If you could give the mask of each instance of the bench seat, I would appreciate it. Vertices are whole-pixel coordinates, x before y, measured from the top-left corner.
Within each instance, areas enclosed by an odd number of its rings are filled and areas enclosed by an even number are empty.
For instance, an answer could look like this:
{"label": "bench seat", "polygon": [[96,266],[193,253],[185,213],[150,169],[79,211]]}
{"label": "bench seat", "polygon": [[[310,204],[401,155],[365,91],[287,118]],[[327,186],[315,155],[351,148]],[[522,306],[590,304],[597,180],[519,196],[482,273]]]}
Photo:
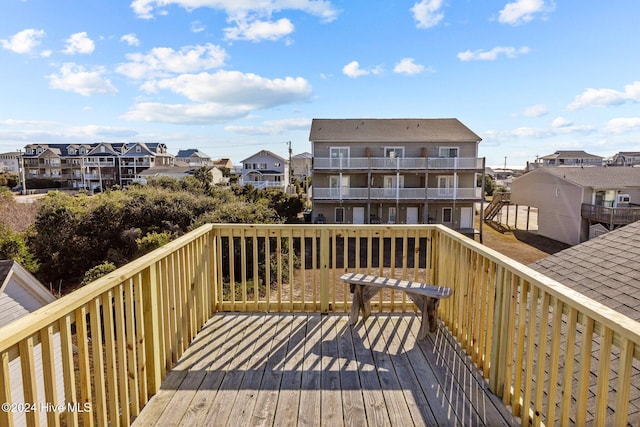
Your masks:
{"label": "bench seat", "polygon": [[355,273],[346,273],[339,278],[343,281],[351,284],[350,289],[353,294],[353,299],[350,316],[350,321],[353,326],[357,323],[360,311],[365,319],[370,315],[370,300],[383,288],[406,292],[422,313],[422,322],[418,339],[424,339],[429,332],[435,332],[437,328],[437,310],[440,300],[451,296],[453,290],[447,287],[430,285],[423,283]]}

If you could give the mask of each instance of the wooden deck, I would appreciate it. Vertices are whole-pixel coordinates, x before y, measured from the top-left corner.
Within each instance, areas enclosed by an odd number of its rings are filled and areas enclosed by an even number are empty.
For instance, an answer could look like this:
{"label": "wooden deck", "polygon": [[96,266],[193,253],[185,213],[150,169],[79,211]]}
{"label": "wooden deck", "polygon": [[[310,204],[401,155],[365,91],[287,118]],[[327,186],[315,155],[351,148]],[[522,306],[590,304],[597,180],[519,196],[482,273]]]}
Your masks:
{"label": "wooden deck", "polygon": [[443,328],[424,341],[416,343],[420,320],[413,314],[397,315],[381,314],[372,316],[365,322],[350,328],[347,315],[226,313],[214,315],[163,383],[160,391],[149,401],[133,425],[297,426],[320,425],[334,426],[351,425],[365,426],[452,425],[519,425],[499,399],[488,391],[486,383]]}

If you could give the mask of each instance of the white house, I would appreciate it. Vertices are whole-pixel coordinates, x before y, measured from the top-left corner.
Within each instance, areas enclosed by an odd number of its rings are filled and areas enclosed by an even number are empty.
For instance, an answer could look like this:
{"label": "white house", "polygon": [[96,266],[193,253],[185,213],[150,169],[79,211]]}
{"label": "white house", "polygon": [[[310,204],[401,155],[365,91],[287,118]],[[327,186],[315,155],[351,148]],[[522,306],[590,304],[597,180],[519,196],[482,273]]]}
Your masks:
{"label": "white house", "polygon": [[267,150],[263,150],[241,161],[242,165],[241,185],[246,185],[250,184],[259,189],[271,187],[286,189],[289,182],[289,165],[287,160]]}
{"label": "white house", "polygon": [[[55,300],[52,294],[47,291],[42,284],[18,263],[10,260],[0,260],[0,335],[4,326],[42,307]],[[64,403],[63,371],[60,339],[59,332],[53,335],[54,349],[54,365],[57,382],[57,390],[58,402],[47,402],[44,389],[44,382],[37,382],[37,390],[38,402],[32,402],[38,405],[47,403],[52,405]],[[23,387],[20,362],[20,357],[9,361],[11,399],[11,403],[18,404],[24,403]],[[34,357],[36,377],[44,376],[41,344],[37,342],[34,346]],[[27,422],[24,412],[13,412],[15,426],[26,426]],[[39,412],[40,425],[46,425],[46,412]]]}

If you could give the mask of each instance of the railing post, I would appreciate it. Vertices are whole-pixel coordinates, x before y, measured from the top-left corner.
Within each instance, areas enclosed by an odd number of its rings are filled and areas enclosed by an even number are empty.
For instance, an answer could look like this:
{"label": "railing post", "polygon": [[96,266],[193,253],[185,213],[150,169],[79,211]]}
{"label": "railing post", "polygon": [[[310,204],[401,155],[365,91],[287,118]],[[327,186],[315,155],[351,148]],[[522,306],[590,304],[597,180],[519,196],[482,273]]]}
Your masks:
{"label": "railing post", "polygon": [[156,264],[154,263],[143,271],[142,276],[142,291],[145,345],[146,367],[146,376],[148,395],[148,399],[159,391],[162,379],[161,376],[161,366],[163,362],[161,358],[160,313],[159,301],[160,289]]}
{"label": "railing post", "polygon": [[321,226],[320,235],[320,309],[321,313],[327,313],[329,310],[329,274],[330,244],[329,229],[325,226]]}
{"label": "railing post", "polygon": [[509,276],[504,268],[500,268],[497,273],[495,280],[495,301],[493,313],[493,317],[489,380],[489,387],[491,391],[500,397],[504,395],[504,390],[506,367],[507,361],[505,360],[507,351],[508,334],[513,333],[509,328],[509,316],[512,293],[511,287],[507,285]]}

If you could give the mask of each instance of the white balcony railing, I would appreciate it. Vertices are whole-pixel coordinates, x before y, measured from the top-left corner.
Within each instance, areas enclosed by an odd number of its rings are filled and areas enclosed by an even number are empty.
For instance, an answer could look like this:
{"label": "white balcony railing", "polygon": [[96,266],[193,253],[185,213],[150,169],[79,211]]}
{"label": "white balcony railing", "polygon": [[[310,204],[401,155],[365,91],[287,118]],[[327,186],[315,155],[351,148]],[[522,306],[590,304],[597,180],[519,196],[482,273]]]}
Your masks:
{"label": "white balcony railing", "polygon": [[483,158],[426,158],[422,157],[414,158],[388,158],[382,157],[360,158],[355,157],[341,158],[322,158],[316,157],[314,160],[314,169],[317,170],[421,170],[429,169],[445,170],[475,170],[483,168]]}
{"label": "white balcony railing", "polygon": [[425,190],[425,188],[352,188],[345,187],[341,188],[321,188],[315,187],[313,191],[314,200],[422,200],[426,199],[438,200],[479,199],[482,197],[482,188],[429,188]]}

